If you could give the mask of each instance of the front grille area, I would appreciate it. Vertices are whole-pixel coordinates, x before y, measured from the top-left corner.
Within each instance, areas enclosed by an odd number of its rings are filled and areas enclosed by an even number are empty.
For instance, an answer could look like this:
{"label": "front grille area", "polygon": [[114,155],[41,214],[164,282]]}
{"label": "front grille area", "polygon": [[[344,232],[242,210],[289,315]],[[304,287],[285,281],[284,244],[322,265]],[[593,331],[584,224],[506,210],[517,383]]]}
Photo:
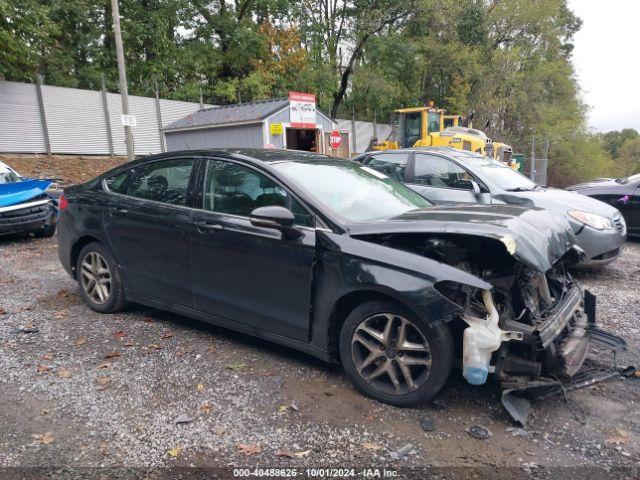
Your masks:
{"label": "front grille area", "polygon": [[0,212],[0,227],[18,226],[24,224],[40,221],[43,221],[47,219],[50,213],[50,207],[49,203],[45,203],[45,204],[19,209],[4,212]]}

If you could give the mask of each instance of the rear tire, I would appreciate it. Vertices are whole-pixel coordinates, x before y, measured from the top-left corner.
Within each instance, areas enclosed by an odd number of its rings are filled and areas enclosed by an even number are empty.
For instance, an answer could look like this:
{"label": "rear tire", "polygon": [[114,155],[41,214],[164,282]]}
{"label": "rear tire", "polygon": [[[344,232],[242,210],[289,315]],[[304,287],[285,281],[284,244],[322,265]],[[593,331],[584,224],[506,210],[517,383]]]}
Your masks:
{"label": "rear tire", "polygon": [[89,306],[94,310],[101,313],[113,313],[123,309],[127,304],[119,277],[116,264],[112,256],[106,248],[99,242],[88,243],[79,253],[76,267],[76,275],[82,297]]}
{"label": "rear tire", "polygon": [[425,402],[437,395],[446,382],[453,364],[453,339],[448,326],[444,322],[428,323],[400,304],[387,301],[370,301],[357,306],[345,320],[340,333],[339,347],[342,364],[350,380],[362,393],[382,402],[398,406],[411,406]]}

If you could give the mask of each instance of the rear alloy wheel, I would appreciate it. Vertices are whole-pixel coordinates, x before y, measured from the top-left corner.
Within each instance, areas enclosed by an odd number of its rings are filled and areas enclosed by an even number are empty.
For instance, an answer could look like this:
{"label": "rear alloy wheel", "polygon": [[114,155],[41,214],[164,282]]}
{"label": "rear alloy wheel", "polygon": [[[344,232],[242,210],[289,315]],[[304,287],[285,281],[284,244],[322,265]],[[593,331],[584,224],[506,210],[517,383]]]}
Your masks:
{"label": "rear alloy wheel", "polygon": [[355,385],[366,394],[381,401],[402,406],[407,406],[426,401],[436,395],[445,383],[452,365],[453,351],[451,335],[446,325],[433,326],[420,320],[411,312],[399,305],[389,302],[367,302],[354,310],[346,320],[341,333],[340,350],[342,361],[346,371]]}
{"label": "rear alloy wheel", "polygon": [[115,263],[105,248],[99,242],[93,242],[84,247],[80,253],[76,269],[76,274],[82,296],[91,308],[102,313],[110,313],[122,309],[125,305],[123,292],[115,270]]}

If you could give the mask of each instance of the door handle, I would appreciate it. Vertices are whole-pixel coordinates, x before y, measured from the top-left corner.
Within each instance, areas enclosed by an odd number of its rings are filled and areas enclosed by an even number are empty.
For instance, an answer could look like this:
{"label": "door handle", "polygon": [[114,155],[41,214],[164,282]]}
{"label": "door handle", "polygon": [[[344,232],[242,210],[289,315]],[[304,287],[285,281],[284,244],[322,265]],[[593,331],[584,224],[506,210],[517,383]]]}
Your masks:
{"label": "door handle", "polygon": [[113,216],[118,215],[125,215],[129,212],[128,211],[126,208],[122,207],[116,207],[112,209],[111,209],[109,213]]}
{"label": "door handle", "polygon": [[223,227],[219,224],[209,221],[203,221],[201,222],[196,222],[196,226],[197,230],[201,232],[208,231],[215,231],[222,230]]}

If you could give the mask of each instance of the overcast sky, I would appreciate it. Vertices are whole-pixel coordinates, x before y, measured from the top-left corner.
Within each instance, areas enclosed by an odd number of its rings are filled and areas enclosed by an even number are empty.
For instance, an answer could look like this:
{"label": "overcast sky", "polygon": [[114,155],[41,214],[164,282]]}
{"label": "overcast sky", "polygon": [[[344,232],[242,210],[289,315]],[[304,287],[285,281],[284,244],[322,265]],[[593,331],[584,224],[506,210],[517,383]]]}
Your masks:
{"label": "overcast sky", "polygon": [[583,21],[583,26],[574,39],[575,49],[573,55],[573,61],[582,91],[583,100],[592,108],[589,114],[589,126],[598,131],[618,130],[627,127],[631,127],[640,130],[640,56],[638,47],[640,43],[640,0],[568,0],[569,6]]}

